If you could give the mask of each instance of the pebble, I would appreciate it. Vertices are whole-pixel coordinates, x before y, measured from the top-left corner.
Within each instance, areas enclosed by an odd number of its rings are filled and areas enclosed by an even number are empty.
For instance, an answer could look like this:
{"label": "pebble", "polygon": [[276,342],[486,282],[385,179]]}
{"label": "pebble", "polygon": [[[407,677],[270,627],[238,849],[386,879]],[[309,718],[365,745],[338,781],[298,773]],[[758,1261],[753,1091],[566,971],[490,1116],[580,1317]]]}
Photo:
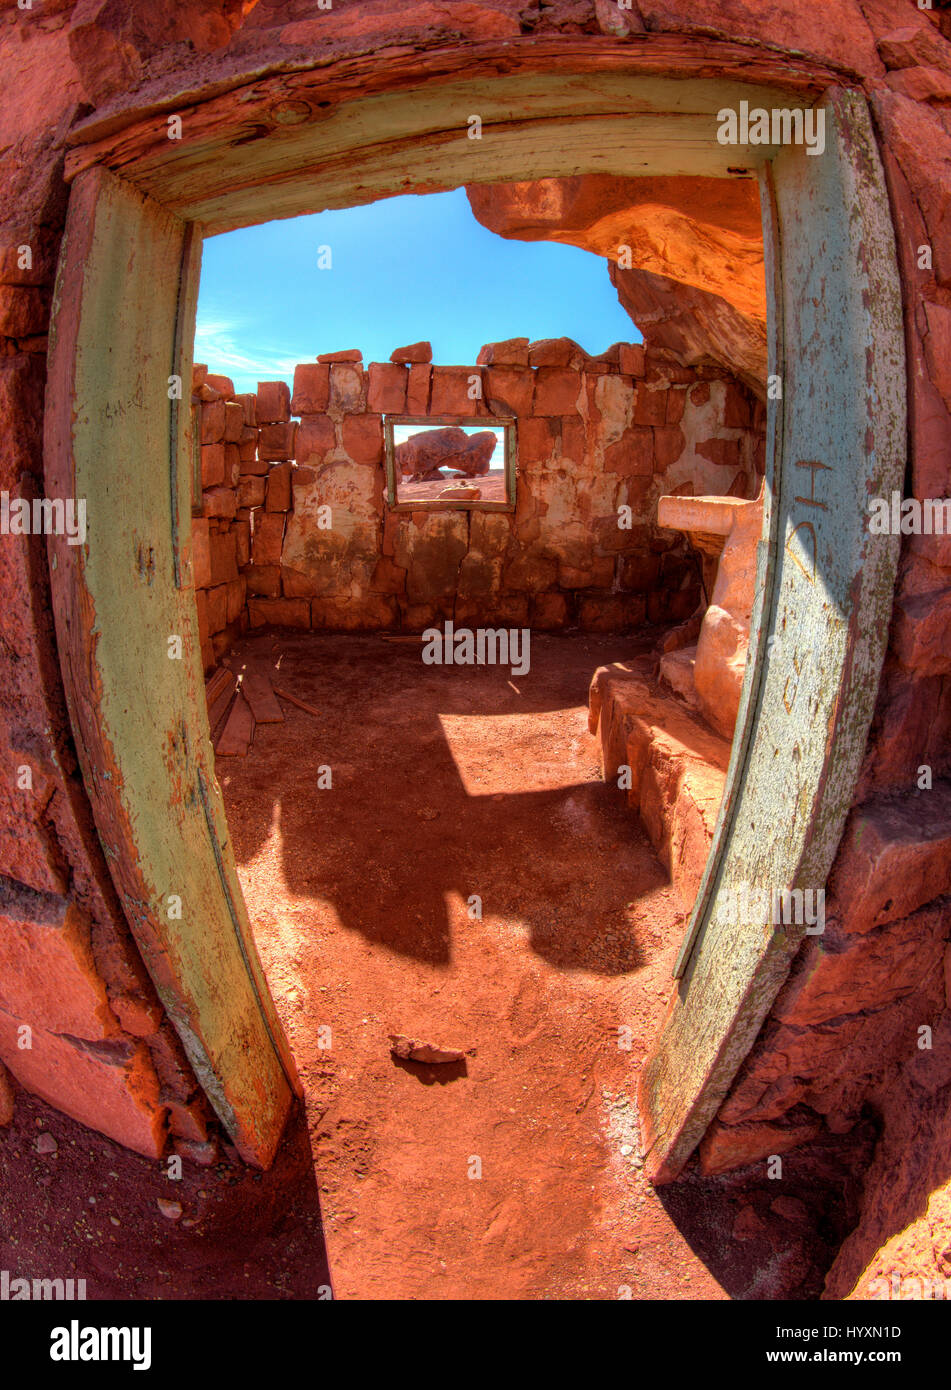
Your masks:
{"label": "pebble", "polygon": [[181,1218],[183,1211],[182,1204],[176,1201],[158,1198],[157,1203],[158,1208],[163,1217],[172,1221],[176,1221]]}
{"label": "pebble", "polygon": [[43,1133],[38,1136],[35,1146],[37,1154],[55,1154],[58,1150],[58,1144],[54,1137],[48,1133]]}

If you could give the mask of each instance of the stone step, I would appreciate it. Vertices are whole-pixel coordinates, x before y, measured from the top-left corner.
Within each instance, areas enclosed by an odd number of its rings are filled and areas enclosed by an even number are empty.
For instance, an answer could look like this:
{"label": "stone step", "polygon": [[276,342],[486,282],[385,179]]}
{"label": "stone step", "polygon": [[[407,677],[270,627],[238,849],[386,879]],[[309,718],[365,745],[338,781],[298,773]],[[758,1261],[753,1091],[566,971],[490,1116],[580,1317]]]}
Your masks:
{"label": "stone step", "polygon": [[731,746],[670,692],[658,688],[650,676],[647,662],[629,662],[598,668],[589,690],[589,728],[600,740],[602,777],[619,785],[624,766],[630,768],[629,804],[637,811],[660,859],[668,870],[688,912],[694,902],[708,855],[725,782]]}

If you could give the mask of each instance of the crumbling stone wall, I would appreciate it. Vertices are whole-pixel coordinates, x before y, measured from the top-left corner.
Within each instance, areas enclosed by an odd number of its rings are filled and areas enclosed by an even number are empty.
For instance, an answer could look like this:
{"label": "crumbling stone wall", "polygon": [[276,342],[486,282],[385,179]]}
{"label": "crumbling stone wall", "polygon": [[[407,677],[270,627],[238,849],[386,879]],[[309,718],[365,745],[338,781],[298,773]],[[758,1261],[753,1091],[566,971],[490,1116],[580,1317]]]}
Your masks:
{"label": "crumbling stone wall", "polygon": [[[505,622],[548,630],[571,627],[607,632],[685,619],[695,611],[701,598],[698,561],[681,536],[655,526],[657,497],[671,491],[753,496],[764,467],[764,408],[741,383],[716,368],[687,369],[668,356],[621,343],[596,359],[567,339],[530,344],[525,339],[487,346],[474,366],[443,366],[417,361],[362,364],[356,352],[297,366],[292,398],[284,382],[260,383],[256,399],[258,440],[255,457],[247,420],[242,444],[237,400],[228,378],[202,377],[202,521],[195,521],[194,566],[205,664],[219,658],[238,632],[267,623],[306,629],[418,631],[444,619]],[[393,510],[385,503],[384,413],[471,418],[516,417],[519,464],[515,512],[452,509]],[[226,395],[211,401],[209,381]]]}
{"label": "crumbling stone wall", "polygon": [[[62,173],[64,136],[88,112],[120,105],[148,85],[196,94],[320,55],[325,77],[355,67],[384,90],[398,66],[393,54],[444,54],[449,65],[570,54],[575,63],[655,49],[660,70],[713,73],[741,60],[749,71],[774,57],[864,90],[874,112],[891,195],[904,292],[910,416],[908,494],[921,499],[951,495],[951,115],[951,15],[941,2],[921,11],[914,0],[840,0],[757,9],[740,0],[636,0],[628,12],[605,0],[490,0],[441,8],[399,0],[337,0],[329,13],[310,0],[262,0],[250,10],[226,0],[35,0],[28,10],[6,3],[0,16],[0,81],[16,97],[0,107],[0,486],[25,495],[43,488],[41,424],[49,311],[67,196]],[[885,1133],[854,1250],[872,1250],[920,1209],[915,1182],[888,1185],[890,1134],[903,1135],[901,1112],[927,1091],[933,1122],[918,1143],[936,1153],[947,1141],[951,1071],[945,1050],[919,1051],[910,1028],[925,1025],[941,1036],[950,1012],[938,946],[947,936],[951,865],[941,784],[951,777],[951,556],[946,538],[907,536],[903,548],[889,650],[855,807],[831,881],[836,906],[828,941],[808,943],[716,1125],[722,1151],[735,1161],[761,1156],[764,1145],[736,1143],[745,1124],[768,1124],[767,1151],[774,1152],[808,1107],[799,1135],[848,1125],[861,1104],[874,1106]],[[56,946],[76,982],[86,979],[86,1022],[56,1000],[45,1010],[35,981],[0,963],[1,1055],[26,1085],[121,1141],[158,1148],[195,1083],[182,1062],[117,905],[75,765],[50,621],[45,548],[40,537],[2,537],[0,683],[2,934]],[[857,887],[866,864],[880,864],[885,897],[867,917]],[[41,1063],[14,1046],[14,1024],[27,1023],[49,1053]],[[676,284],[625,290],[626,301],[676,303]],[[945,1160],[929,1166],[919,1154],[919,1182],[946,1182]],[[817,1054],[806,1043],[837,1036],[836,1043]],[[116,1104],[105,1108],[94,1097],[109,1086]],[[788,1051],[791,1015],[799,1047]]]}

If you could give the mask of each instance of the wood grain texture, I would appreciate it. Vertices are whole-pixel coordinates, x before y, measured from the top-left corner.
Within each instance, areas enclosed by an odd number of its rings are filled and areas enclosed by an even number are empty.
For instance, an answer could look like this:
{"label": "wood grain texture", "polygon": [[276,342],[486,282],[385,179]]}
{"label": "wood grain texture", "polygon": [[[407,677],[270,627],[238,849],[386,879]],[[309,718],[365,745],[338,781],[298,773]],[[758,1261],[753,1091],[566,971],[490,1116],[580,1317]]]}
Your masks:
{"label": "wood grain texture", "polygon": [[755,889],[823,888],[848,814],[872,715],[887,638],[900,538],[870,536],[866,526],[868,499],[901,487],[905,464],[905,363],[899,276],[890,210],[868,110],[860,95],[835,89],[826,94],[827,148],[824,157],[810,157],[799,147],[788,147],[775,159],[779,313],[778,369],[783,379],[783,401],[769,406],[775,453],[747,671],[725,800],[692,925],[696,941],[662,1033],[641,1074],[640,1097],[648,1172],[656,1182],[675,1177],[710,1123],[765,1019],[803,936],[804,926],[770,930],[762,920],[731,925],[721,895],[746,883]]}
{"label": "wood grain texture", "polygon": [[[174,529],[190,526],[188,470],[178,470],[174,497],[169,481],[175,455],[167,377],[175,370],[190,380],[191,360],[175,361],[179,303],[192,293],[180,285],[187,241],[184,223],[105,171],[91,170],[74,183],[56,290],[45,445],[48,495],[87,498],[88,535],[84,548],[50,537],[51,574],[59,653],[80,763],[111,873],[142,956],[201,1083],[242,1155],[257,1165],[270,1163],[291,1104],[294,1072],[253,946],[214,775],[193,592],[176,586]],[[172,636],[182,638],[182,658],[169,657]],[[181,918],[168,914],[171,895],[181,898]]]}

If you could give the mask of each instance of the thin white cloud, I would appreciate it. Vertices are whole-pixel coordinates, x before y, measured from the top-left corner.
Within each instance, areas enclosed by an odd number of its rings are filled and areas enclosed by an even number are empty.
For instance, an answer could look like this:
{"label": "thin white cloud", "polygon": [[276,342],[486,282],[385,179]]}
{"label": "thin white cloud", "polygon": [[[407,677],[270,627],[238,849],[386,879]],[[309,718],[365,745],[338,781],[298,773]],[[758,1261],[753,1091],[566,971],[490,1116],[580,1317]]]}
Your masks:
{"label": "thin white cloud", "polygon": [[196,361],[206,363],[211,371],[226,374],[253,384],[260,380],[291,378],[296,365],[302,361],[314,360],[314,354],[289,355],[287,351],[265,344],[248,351],[246,340],[242,340],[246,326],[239,320],[200,323],[196,325],[194,357]]}

